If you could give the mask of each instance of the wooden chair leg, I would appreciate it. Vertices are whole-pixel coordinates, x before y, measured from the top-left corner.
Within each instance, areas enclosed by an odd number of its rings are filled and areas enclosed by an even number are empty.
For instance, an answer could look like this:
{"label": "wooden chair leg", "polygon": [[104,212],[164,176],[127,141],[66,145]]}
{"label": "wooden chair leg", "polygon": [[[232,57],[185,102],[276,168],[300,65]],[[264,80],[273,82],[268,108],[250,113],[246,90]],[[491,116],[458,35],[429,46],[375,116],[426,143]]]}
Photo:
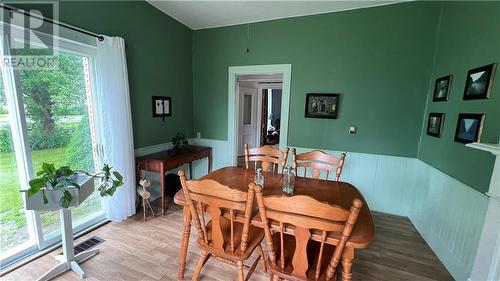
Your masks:
{"label": "wooden chair leg", "polygon": [[183,229],[183,233],[180,251],[179,256],[178,279],[183,281],[186,265],[186,258],[188,249],[190,233],[191,223],[191,218],[190,211],[188,207],[184,207],[183,214],[184,214]]}
{"label": "wooden chair leg", "polygon": [[346,246],[342,255],[342,269],[341,273],[342,281],[351,281],[352,279],[352,267],[354,256],[354,249]]}
{"label": "wooden chair leg", "polygon": [[244,281],[243,263],[242,261],[238,261],[237,263],[238,273],[238,281]]}
{"label": "wooden chair leg", "polygon": [[201,255],[201,256],[197,264],[193,273],[192,281],[198,281],[199,279],[200,273],[202,268],[210,256],[210,254],[206,252],[202,252]]}
{"label": "wooden chair leg", "polygon": [[261,256],[261,260],[262,270],[265,274],[267,272],[267,268],[266,261],[265,257],[264,252],[261,245],[259,244],[258,248],[259,254]]}

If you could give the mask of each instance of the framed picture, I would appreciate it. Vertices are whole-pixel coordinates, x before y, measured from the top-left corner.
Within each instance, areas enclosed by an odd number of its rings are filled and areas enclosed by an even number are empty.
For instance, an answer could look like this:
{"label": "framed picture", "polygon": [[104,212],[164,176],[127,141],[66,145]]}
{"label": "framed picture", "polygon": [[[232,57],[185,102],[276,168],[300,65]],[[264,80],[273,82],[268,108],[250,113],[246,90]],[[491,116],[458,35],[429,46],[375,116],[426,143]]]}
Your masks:
{"label": "framed picture", "polygon": [[490,64],[488,65],[473,69],[468,71],[464,93],[463,100],[484,99],[489,98],[496,68],[496,64]]}
{"label": "framed picture", "polygon": [[433,102],[443,101],[447,101],[450,92],[452,79],[452,74],[447,76],[436,79],[434,92],[433,97]]}
{"label": "framed picture", "polygon": [[158,117],[169,117],[172,115],[171,112],[171,97],[157,96],[153,96],[152,99],[152,106],[153,118]]}
{"label": "framed picture", "polygon": [[338,107],[340,96],[340,94],[333,94],[311,93],[306,94],[305,115],[306,118],[317,118],[336,119],[338,114]]}
{"label": "framed picture", "polygon": [[461,113],[458,118],[455,136],[455,141],[457,142],[464,143],[479,142],[481,137],[482,130],[485,114],[477,114]]}
{"label": "framed picture", "polygon": [[430,113],[429,116],[428,120],[427,133],[428,135],[440,138],[442,133],[442,129],[444,124],[445,113]]}

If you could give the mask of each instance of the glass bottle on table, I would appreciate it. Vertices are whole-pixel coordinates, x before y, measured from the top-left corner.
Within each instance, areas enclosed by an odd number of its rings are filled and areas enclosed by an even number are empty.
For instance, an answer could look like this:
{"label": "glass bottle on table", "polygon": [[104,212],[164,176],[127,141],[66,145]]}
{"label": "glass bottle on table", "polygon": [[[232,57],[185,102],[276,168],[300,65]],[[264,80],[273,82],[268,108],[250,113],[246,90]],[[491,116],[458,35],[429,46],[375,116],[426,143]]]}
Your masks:
{"label": "glass bottle on table", "polygon": [[286,166],[284,170],[282,192],[287,195],[293,195],[294,191],[295,175],[293,170],[290,166]]}
{"label": "glass bottle on table", "polygon": [[256,174],[254,178],[254,182],[259,185],[263,188],[264,186],[264,177],[263,172],[261,168],[259,168],[256,170]]}

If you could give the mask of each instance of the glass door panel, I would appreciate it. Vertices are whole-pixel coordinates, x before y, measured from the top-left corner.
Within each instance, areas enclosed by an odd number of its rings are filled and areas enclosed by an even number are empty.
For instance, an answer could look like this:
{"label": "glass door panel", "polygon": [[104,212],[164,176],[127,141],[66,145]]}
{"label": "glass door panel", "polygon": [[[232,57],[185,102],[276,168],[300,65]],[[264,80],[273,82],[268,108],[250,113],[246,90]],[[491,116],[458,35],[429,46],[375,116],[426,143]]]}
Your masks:
{"label": "glass door panel", "polygon": [[28,242],[31,246],[33,242],[29,240],[29,235],[27,223],[26,213],[20,191],[20,183],[15,151],[12,139],[12,125],[10,119],[7,98],[3,85],[3,76],[0,70],[0,230],[1,234],[0,241],[0,260],[5,256],[9,256],[9,253],[16,252],[16,249],[23,248]]}
{"label": "glass door panel", "polygon": [[[44,162],[52,163],[56,166],[68,165],[75,169],[83,169],[91,172],[95,171],[93,152],[93,139],[91,133],[91,123],[89,119],[89,106],[90,100],[88,67],[84,67],[87,61],[86,57],[67,52],[59,51],[58,56],[58,69],[18,70],[19,84],[23,98],[29,143],[33,165],[34,175],[38,171]],[[73,221],[78,220],[102,211],[100,196],[95,192],[86,201],[77,208],[72,209]],[[40,212],[42,231],[44,235],[59,229],[59,214],[56,210],[48,212]],[[18,51],[16,55],[28,55]]]}

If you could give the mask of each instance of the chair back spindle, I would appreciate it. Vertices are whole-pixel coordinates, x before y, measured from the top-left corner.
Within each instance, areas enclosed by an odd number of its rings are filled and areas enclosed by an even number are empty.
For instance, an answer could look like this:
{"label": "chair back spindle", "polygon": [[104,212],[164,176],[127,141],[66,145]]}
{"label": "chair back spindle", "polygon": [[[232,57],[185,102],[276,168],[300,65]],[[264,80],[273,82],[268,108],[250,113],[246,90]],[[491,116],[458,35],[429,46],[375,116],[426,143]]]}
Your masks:
{"label": "chair back spindle", "polygon": [[[243,192],[223,185],[213,180],[187,180],[183,171],[179,171],[183,192],[190,210],[193,221],[198,233],[198,242],[222,252],[234,253],[238,249],[242,252],[246,251],[249,228],[254,196],[254,191]],[[235,241],[235,223],[239,223],[233,218],[238,214],[244,214],[243,230],[241,232],[240,244],[236,248]],[[226,228],[231,230],[229,235],[224,235],[224,224],[231,224]],[[204,215],[207,212],[212,222],[206,225]],[[229,214],[229,220],[223,215]]]}
{"label": "chair back spindle", "polygon": [[335,172],[335,181],[339,181],[342,172],[343,166],[345,161],[346,153],[341,153],[341,155],[337,158],[326,153],[320,150],[315,150],[308,152],[300,154],[296,154],[296,149],[292,147],[292,153],[293,167],[297,175],[300,176],[298,169],[302,168],[303,171],[302,176],[306,178],[309,170],[312,178],[320,178],[321,171],[325,171],[326,175],[325,179],[329,178],[331,172]]}
{"label": "chair back spindle", "polygon": [[[268,171],[275,173],[283,173],[284,168],[287,162],[288,156],[289,148],[287,147],[284,152],[272,146],[268,145],[256,148],[249,148],[247,143],[244,145],[245,157],[245,163],[247,170],[249,167],[249,163],[253,161],[256,169],[258,161],[259,162],[263,171]],[[281,169],[278,168],[281,166]]]}
{"label": "chair back spindle", "polygon": [[[302,195],[290,196],[263,196],[261,186],[252,183],[250,189],[254,189],[264,230],[265,238],[268,250],[271,272],[286,280],[288,276],[293,276],[292,280],[332,280],[336,271],[344,249],[363,203],[360,199],[353,199],[350,211],[339,206],[320,202],[311,197]],[[327,241],[328,232],[334,232],[341,233],[341,240],[334,243]],[[319,242],[311,241],[312,233],[319,233],[321,237]],[[294,238],[284,232],[288,229],[293,229]],[[279,246],[279,259],[276,255],[276,250]],[[273,230],[280,233],[273,236]]]}

